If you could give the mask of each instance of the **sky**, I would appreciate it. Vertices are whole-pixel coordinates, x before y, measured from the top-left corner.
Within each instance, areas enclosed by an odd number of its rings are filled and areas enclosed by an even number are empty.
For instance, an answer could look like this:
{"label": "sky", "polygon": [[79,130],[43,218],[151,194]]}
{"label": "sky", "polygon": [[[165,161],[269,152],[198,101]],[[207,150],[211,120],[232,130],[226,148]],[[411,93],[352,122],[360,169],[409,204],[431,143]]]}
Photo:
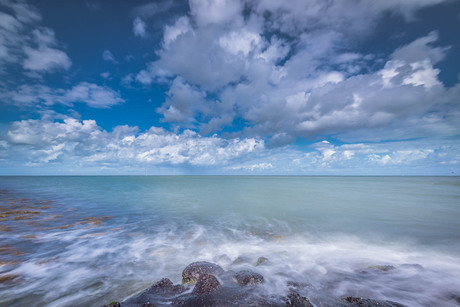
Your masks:
{"label": "sky", "polygon": [[0,175],[190,175],[194,174],[285,175],[460,175],[460,0],[188,0],[131,1],[109,0],[46,0],[24,1],[0,0]]}

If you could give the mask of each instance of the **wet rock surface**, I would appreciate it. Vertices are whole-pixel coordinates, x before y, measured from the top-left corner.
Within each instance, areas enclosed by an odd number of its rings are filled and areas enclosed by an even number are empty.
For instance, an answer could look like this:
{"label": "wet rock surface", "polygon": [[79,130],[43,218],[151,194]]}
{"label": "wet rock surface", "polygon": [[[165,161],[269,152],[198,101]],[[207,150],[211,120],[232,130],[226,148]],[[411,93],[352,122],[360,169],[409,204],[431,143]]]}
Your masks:
{"label": "wet rock surface", "polygon": [[[271,295],[263,291],[264,276],[256,272],[245,270],[237,272],[223,270],[220,266],[209,262],[193,262],[184,269],[182,276],[187,282],[176,286],[169,278],[164,278],[157,282],[149,288],[138,294],[127,299],[121,303],[115,302],[103,306],[112,307],[148,307],[171,306],[265,306],[303,307],[328,306],[351,307],[355,306],[368,307],[402,307],[406,306],[395,302],[350,296],[333,299],[335,303],[329,305],[316,302],[316,306],[304,295],[309,292],[303,290],[309,288],[310,284],[291,282],[286,289],[286,295]],[[190,285],[191,281],[196,285]]]}
{"label": "wet rock surface", "polygon": [[372,299],[357,297],[351,297],[351,296],[343,299],[344,303],[339,306],[350,306],[371,307],[406,307],[406,306],[395,302],[389,301],[385,301]]}
{"label": "wet rock surface", "polygon": [[286,306],[291,307],[313,307],[313,306],[309,300],[305,297],[302,296],[296,292],[292,292],[287,296],[286,301]]}
{"label": "wet rock surface", "polygon": [[216,277],[212,275],[206,273],[201,275],[200,276],[192,292],[192,294],[199,295],[205,295],[215,291],[216,290],[220,287],[220,284]]}
{"label": "wet rock surface", "polygon": [[217,276],[223,275],[225,271],[219,266],[215,264],[208,262],[195,262],[190,264],[183,270],[182,275],[183,278],[182,281],[183,284],[190,284],[192,285],[196,283],[200,275],[205,274],[211,274]]}
{"label": "wet rock surface", "polygon": [[248,285],[254,285],[259,284],[264,282],[264,278],[262,275],[252,271],[247,270],[243,270],[235,274],[234,277],[238,284],[245,286]]}

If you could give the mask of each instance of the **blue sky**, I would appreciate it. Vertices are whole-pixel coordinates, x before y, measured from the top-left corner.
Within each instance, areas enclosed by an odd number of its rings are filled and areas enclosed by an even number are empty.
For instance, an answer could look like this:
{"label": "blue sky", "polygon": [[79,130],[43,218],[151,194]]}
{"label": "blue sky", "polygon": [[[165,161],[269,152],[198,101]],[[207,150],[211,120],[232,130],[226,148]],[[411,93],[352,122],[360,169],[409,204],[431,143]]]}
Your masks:
{"label": "blue sky", "polygon": [[69,1],[22,1],[0,0],[0,175],[167,174],[388,175],[460,175],[460,1],[450,0],[343,0],[339,1],[307,0],[259,0]]}

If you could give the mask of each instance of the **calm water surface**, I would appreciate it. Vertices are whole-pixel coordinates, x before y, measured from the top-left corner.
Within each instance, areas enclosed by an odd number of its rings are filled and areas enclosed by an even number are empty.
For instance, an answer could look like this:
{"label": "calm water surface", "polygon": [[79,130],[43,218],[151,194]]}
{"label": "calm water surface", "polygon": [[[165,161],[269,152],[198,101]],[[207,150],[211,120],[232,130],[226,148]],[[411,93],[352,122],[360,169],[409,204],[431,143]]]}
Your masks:
{"label": "calm water surface", "polygon": [[[0,177],[0,306],[99,306],[110,301],[121,300],[166,276],[179,284],[183,267],[194,261],[210,261],[232,270],[249,268],[266,276],[262,292],[285,294],[287,281],[300,281],[312,285],[301,292],[315,304],[328,304],[328,297],[357,296],[396,301],[411,306],[457,306],[460,295],[460,177],[332,177],[160,176],[140,177]],[[269,264],[254,267],[257,258],[263,256],[269,259]],[[244,259],[243,263],[232,264],[237,257]]]}

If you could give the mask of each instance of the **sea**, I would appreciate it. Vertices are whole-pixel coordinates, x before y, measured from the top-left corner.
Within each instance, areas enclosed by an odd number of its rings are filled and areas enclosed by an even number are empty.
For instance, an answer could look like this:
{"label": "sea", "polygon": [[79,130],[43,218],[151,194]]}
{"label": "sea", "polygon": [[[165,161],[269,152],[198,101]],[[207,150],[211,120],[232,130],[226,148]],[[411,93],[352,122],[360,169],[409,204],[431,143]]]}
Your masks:
{"label": "sea", "polygon": [[334,299],[352,296],[392,301],[411,306],[458,306],[460,302],[460,177],[244,176],[47,176],[43,177],[0,177],[0,306],[100,306],[112,301],[122,301],[165,277],[180,284],[182,270],[194,261],[208,261],[219,265],[226,270],[250,269],[263,275],[266,281],[258,290],[270,295],[285,295],[290,281],[306,285],[298,291],[316,306],[333,306]]}

